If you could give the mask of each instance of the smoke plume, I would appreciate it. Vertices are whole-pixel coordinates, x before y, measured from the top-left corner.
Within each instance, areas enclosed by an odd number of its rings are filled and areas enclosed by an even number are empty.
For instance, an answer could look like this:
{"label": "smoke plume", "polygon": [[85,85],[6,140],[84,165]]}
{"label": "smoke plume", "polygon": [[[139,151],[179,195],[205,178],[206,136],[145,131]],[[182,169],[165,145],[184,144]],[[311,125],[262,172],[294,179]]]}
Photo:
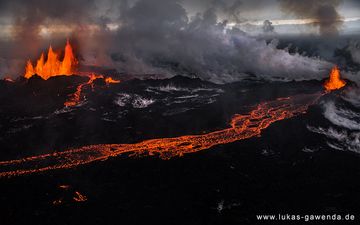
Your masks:
{"label": "smoke plume", "polygon": [[[55,48],[54,40],[62,40],[58,46],[62,46],[68,36],[75,45],[81,64],[87,64],[112,67],[123,73],[140,74],[157,74],[167,76],[182,75],[195,76],[218,83],[237,81],[249,76],[261,77],[267,79],[299,80],[304,79],[320,79],[326,77],[331,64],[318,58],[309,57],[278,48],[277,41],[270,42],[252,37],[235,27],[229,28],[226,20],[221,20],[218,15],[218,11],[227,12],[232,16],[238,15],[242,6],[238,0],[229,5],[212,5],[203,11],[190,17],[181,2],[165,0],[146,0],[130,1],[100,0],[85,0],[75,1],[65,0],[57,4],[52,1],[38,0],[0,1],[0,12],[11,14],[13,26],[16,30],[12,40],[0,44],[5,51],[0,52],[0,71],[4,73],[10,73],[10,69],[20,69],[14,76],[23,74],[23,66],[18,65],[18,61],[25,63],[28,57],[33,59],[39,54],[39,50],[44,50],[50,42]],[[54,27],[58,29],[63,27],[72,29],[71,33],[50,34],[40,38],[39,33],[45,27]],[[17,66],[10,64],[11,60],[15,60]],[[230,10],[229,6],[234,6],[236,10]],[[111,30],[109,26],[118,28]]]}
{"label": "smoke plume", "polygon": [[293,14],[302,19],[315,19],[315,24],[319,26],[319,30],[321,35],[337,35],[339,32],[339,28],[342,24],[342,17],[338,14],[337,8],[342,1],[340,0],[301,0],[303,1],[295,0],[279,0],[281,8],[284,12],[288,13]]}

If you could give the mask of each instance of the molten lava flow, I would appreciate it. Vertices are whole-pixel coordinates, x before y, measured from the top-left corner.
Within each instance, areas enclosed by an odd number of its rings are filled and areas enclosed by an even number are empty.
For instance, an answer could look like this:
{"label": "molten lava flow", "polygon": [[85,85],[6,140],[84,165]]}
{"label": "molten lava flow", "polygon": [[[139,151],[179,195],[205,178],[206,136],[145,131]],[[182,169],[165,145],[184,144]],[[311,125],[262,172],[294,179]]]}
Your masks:
{"label": "molten lava flow", "polygon": [[78,105],[81,101],[81,94],[82,90],[85,85],[90,85],[92,86],[95,79],[99,78],[103,78],[104,77],[103,75],[91,74],[89,75],[89,79],[88,81],[77,86],[75,93],[73,93],[71,98],[63,104],[66,106],[73,106]]}
{"label": "molten lava flow", "polygon": [[26,66],[26,71],[24,77],[29,78],[36,74],[46,80],[52,76],[67,75],[71,75],[74,73],[75,67],[78,63],[78,62],[74,55],[72,47],[68,40],[65,47],[63,62],[59,60],[59,56],[53,50],[51,46],[49,48],[46,62],[43,52],[37,62],[35,68],[32,64],[29,59]]}
{"label": "molten lava flow", "polygon": [[210,148],[214,146],[234,142],[240,140],[249,138],[260,135],[263,130],[270,126],[274,122],[290,118],[300,114],[305,113],[308,107],[316,102],[323,93],[316,93],[316,94],[293,96],[259,104],[248,114],[240,115],[235,115],[231,121],[231,127],[221,130],[199,135],[189,135],[171,138],[165,138],[146,140],[138,143],[130,144],[103,144],[91,145],[56,153],[40,155],[21,159],[0,162],[0,177],[28,174],[57,169],[71,168],[96,161],[103,160],[123,154],[127,154],[141,156],[157,154],[164,159],[196,152]]}
{"label": "molten lava flow", "polygon": [[120,83],[120,80],[116,80],[111,77],[104,78],[104,75],[92,73],[90,75],[86,74],[82,74],[82,76],[86,76],[90,78],[89,79],[88,81],[77,86],[76,91],[72,94],[70,99],[63,104],[66,106],[74,106],[78,105],[81,101],[81,94],[83,87],[87,85],[91,85],[93,88],[93,83],[95,79],[104,79],[104,80],[106,83],[107,84],[116,83]]}
{"label": "molten lava flow", "polygon": [[346,82],[345,81],[341,79],[340,75],[340,71],[336,65],[332,70],[330,74],[330,76],[328,80],[326,80],[324,86],[327,91],[331,91],[339,89],[345,86],[346,84]]}

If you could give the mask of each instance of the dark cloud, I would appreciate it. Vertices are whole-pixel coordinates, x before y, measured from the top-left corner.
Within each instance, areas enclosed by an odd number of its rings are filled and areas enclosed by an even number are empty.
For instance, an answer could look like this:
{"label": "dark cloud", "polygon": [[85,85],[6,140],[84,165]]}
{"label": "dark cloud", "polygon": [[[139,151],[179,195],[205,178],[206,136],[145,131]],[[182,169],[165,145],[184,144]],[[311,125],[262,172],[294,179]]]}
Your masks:
{"label": "dark cloud", "polygon": [[209,6],[219,10],[225,15],[226,15],[227,19],[237,22],[241,22],[240,15],[241,12],[244,6],[242,1],[240,0],[213,0],[212,5]]}
{"label": "dark cloud", "polygon": [[76,1],[70,0],[52,1],[44,0],[15,0],[11,1],[0,1],[0,12],[3,14],[11,14],[15,30],[13,31],[16,38],[36,38],[39,32],[40,26],[49,23],[53,24],[60,23],[64,24],[68,23],[73,24],[81,24],[85,22],[88,23],[92,22],[93,18],[92,14],[96,9],[94,0],[78,0]]}
{"label": "dark cloud", "polygon": [[338,28],[343,24],[342,17],[338,14],[337,7],[344,1],[340,0],[304,0],[300,1],[296,0],[279,0],[281,8],[286,12],[294,14],[300,18],[304,18],[308,19],[308,18],[316,20],[316,24],[319,25],[320,33],[323,35],[338,35]]}
{"label": "dark cloud", "polygon": [[274,32],[274,28],[275,30],[274,26],[273,26],[271,21],[267,20],[266,19],[263,23],[263,27],[262,27],[264,32],[267,33],[271,32],[270,33]]}
{"label": "dark cloud", "polygon": [[[216,8],[212,7],[196,15],[192,19],[188,19],[186,12],[179,2],[164,0],[144,0],[137,2],[134,6],[129,8],[123,21],[125,25],[116,33],[116,47],[110,49],[114,65],[120,70],[126,69],[131,72],[146,73],[150,71],[157,71],[170,75],[180,74],[195,75],[204,79],[216,82],[227,82],[242,79],[249,73],[266,78],[303,79],[311,77],[319,77],[331,64],[317,59],[305,57],[298,54],[291,54],[285,50],[279,50],[275,41],[269,44],[264,41],[258,40],[248,36],[240,30],[235,28],[226,30],[226,21],[218,21]],[[149,19],[151,12],[155,12],[152,18]]]}

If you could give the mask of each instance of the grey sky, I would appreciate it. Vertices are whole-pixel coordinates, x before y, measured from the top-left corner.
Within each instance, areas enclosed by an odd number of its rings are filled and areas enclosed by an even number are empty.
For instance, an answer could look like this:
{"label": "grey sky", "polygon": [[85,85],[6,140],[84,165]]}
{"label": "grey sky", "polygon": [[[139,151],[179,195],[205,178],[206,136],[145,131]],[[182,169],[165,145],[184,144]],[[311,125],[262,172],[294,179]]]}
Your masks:
{"label": "grey sky", "polygon": [[[120,12],[119,7],[124,7],[124,5],[132,5],[138,0],[123,0],[119,1],[111,0],[92,0],[64,1],[27,0],[0,0],[0,12],[1,22],[8,21],[9,17],[13,17],[25,12],[38,10],[50,15],[55,19],[68,19],[69,17],[81,19],[82,14],[86,12],[95,16],[104,16],[116,19]],[[244,20],[286,19],[294,18],[294,16],[283,12],[279,7],[279,0],[179,0],[180,3],[191,16],[199,12],[203,12],[208,9],[214,7],[219,9],[218,11],[220,17],[229,17],[231,13],[236,12],[236,16]],[[340,14],[345,17],[360,17],[360,4],[358,0],[342,0],[339,9]],[[80,17],[76,17],[78,13]],[[229,10],[224,10],[225,7]]]}

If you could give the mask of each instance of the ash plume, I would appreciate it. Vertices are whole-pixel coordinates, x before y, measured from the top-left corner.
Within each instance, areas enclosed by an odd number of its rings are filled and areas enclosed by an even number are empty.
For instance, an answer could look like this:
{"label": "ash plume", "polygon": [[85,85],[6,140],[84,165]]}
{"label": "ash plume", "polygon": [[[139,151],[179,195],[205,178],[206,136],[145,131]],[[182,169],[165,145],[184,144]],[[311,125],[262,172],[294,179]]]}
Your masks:
{"label": "ash plume", "polygon": [[293,14],[302,19],[315,19],[315,24],[319,26],[320,34],[325,36],[330,35],[334,36],[339,34],[339,29],[343,22],[340,14],[338,13],[337,8],[342,2],[342,0],[301,0],[303,1],[295,0],[279,0],[281,9],[287,13]]}
{"label": "ash plume", "polygon": [[229,20],[232,20],[238,23],[243,21],[239,18],[240,13],[241,15],[241,10],[243,10],[243,2],[239,0],[217,0],[213,0],[211,3],[211,7],[212,7],[222,12],[227,16]]}

